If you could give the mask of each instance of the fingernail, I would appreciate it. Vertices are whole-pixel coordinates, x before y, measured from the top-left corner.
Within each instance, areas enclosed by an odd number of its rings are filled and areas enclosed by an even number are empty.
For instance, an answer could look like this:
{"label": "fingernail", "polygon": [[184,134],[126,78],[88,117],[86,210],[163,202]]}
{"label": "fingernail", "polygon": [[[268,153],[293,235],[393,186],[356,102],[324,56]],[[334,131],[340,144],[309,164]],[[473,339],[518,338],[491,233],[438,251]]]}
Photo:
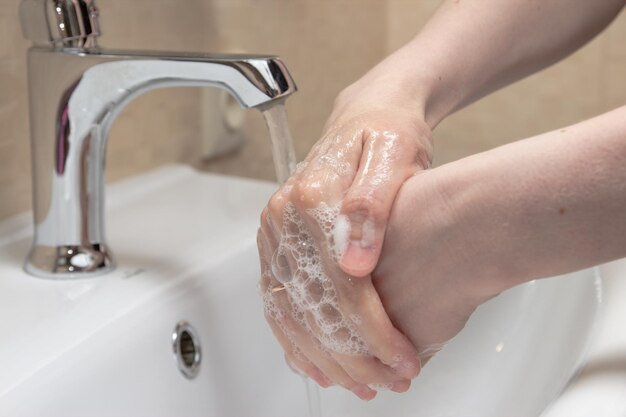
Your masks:
{"label": "fingernail", "polygon": [[361,399],[365,401],[369,401],[374,398],[377,394],[377,392],[371,389],[364,385],[361,386],[353,387],[352,391]]}
{"label": "fingernail", "polygon": [[411,385],[411,381],[409,380],[405,380],[401,381],[398,381],[392,384],[391,391],[398,393],[402,393],[408,391]]}
{"label": "fingernail", "polygon": [[402,377],[410,380],[417,376],[420,368],[419,364],[409,361],[399,361],[401,362],[396,362],[390,365],[396,374]]}
{"label": "fingernail", "polygon": [[410,380],[416,376],[419,372],[421,365],[419,357],[411,355],[407,358],[402,353],[397,353],[392,357],[392,362],[389,366],[393,369],[395,373],[404,378]]}
{"label": "fingernail", "polygon": [[334,385],[333,381],[328,378],[323,372],[318,369],[315,369],[308,374],[309,377],[314,380],[317,384],[323,388],[327,388],[333,385]]}
{"label": "fingernail", "polygon": [[319,381],[317,381],[319,385],[323,387],[323,388],[327,388],[334,385],[333,381],[329,379],[326,375],[322,373]]}
{"label": "fingernail", "polygon": [[369,218],[364,218],[359,215],[355,215],[350,218],[350,245],[356,246],[364,249],[371,248],[375,242],[375,224],[373,220]]}
{"label": "fingernail", "polygon": [[[374,267],[377,260],[376,255],[375,225],[373,220],[367,219],[364,221],[357,216],[357,218],[351,218],[349,226],[343,227],[349,234],[349,238],[347,242],[343,242],[342,256],[340,258],[342,262],[349,270],[360,271],[369,271]],[[336,235],[334,240],[341,242]]]}
{"label": "fingernail", "polygon": [[370,268],[375,261],[373,248],[366,248],[362,246],[360,242],[350,241],[350,242],[342,258],[342,263],[347,266],[352,270],[366,270]]}

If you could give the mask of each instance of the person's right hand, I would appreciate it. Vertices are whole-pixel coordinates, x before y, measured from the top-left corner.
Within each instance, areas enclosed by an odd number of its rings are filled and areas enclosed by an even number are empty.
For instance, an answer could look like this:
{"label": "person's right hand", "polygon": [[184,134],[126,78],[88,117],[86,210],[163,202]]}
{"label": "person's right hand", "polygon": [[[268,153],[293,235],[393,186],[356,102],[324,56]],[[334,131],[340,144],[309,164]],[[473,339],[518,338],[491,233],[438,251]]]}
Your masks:
{"label": "person's right hand", "polygon": [[[497,293],[497,289],[484,284],[481,261],[485,260],[492,249],[487,241],[477,239],[477,233],[471,221],[463,222],[464,212],[451,203],[445,184],[445,167],[423,172],[408,180],[399,192],[393,208],[380,261],[372,275],[374,284],[391,320],[415,345],[423,366],[457,334],[462,330],[470,316],[479,305]],[[495,268],[495,263],[484,262],[482,268]],[[488,209],[483,210],[486,217],[490,216]],[[499,221],[491,214],[494,225]]]}
{"label": "person's right hand", "polygon": [[509,144],[419,173],[404,183],[394,203],[379,264],[372,274],[374,284],[391,320],[417,347],[423,364],[462,329],[472,313],[479,305],[508,288],[531,280],[564,274],[626,256],[626,195],[624,188],[626,173],[626,106],[575,125]]}

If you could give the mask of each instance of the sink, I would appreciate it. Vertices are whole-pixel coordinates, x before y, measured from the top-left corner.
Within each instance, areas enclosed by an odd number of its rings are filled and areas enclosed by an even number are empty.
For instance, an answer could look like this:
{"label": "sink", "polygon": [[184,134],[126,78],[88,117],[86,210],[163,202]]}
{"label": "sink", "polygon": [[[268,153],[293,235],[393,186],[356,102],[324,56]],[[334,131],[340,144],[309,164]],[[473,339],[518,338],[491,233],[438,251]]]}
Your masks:
{"label": "sink", "polygon": [[[14,417],[44,415],[52,417],[132,415],[143,416],[309,416],[306,384],[284,365],[282,354],[262,316],[263,308],[256,289],[259,272],[255,241],[260,211],[276,188],[275,184],[200,173],[188,167],[172,165],[114,184],[107,191],[107,218],[110,243],[119,264],[117,271],[103,277],[77,281],[53,282],[32,278],[21,271],[21,264],[28,251],[32,230],[30,215],[25,214],[0,224],[0,370],[0,414]],[[594,269],[518,286],[480,307],[461,334],[430,362],[405,395],[383,392],[366,404],[336,386],[319,392],[323,417],[432,416],[537,416],[557,397],[582,363],[601,305],[600,279]],[[181,320],[193,326],[203,356],[196,379],[188,379],[179,370],[172,349],[172,333]]]}

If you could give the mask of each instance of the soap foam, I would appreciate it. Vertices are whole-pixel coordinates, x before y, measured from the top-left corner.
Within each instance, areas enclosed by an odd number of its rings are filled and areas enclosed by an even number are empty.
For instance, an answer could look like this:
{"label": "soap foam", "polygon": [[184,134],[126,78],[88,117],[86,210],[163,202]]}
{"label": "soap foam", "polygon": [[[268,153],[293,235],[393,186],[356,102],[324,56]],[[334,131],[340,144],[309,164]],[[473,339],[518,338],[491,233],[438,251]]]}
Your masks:
{"label": "soap foam", "polygon": [[333,234],[334,242],[334,249],[333,254],[336,262],[339,262],[342,258],[347,248],[349,242],[350,230],[350,223],[348,217],[345,215],[339,215],[337,216]]}
{"label": "soap foam", "polygon": [[[264,306],[265,313],[280,329],[290,342],[291,348],[290,352],[293,357],[304,362],[308,362],[308,360],[302,353],[300,349],[296,344],[294,340],[294,336],[290,330],[284,325],[285,312],[276,304],[274,293],[275,289],[268,286],[264,293],[261,294]],[[262,281],[271,282],[271,273],[269,269],[266,269],[262,275]]]}
{"label": "soap foam", "polygon": [[[292,308],[292,318],[303,328],[316,335],[324,349],[344,354],[357,355],[365,355],[369,354],[366,344],[357,332],[357,328],[360,318],[346,317],[341,313],[335,287],[324,269],[320,249],[292,202],[284,207],[282,234],[279,245],[273,257],[271,269],[275,276],[284,286]],[[307,212],[318,224],[325,236],[330,254],[337,260],[341,253],[343,243],[337,244],[335,236],[345,233],[345,224],[339,221],[342,232],[337,232],[337,220],[339,215],[340,205],[332,207],[322,203],[318,207]],[[280,322],[285,313],[276,307],[275,294],[269,288],[263,296],[266,314]],[[285,269],[289,270],[289,277],[285,273]],[[284,333],[291,338],[288,331]]]}

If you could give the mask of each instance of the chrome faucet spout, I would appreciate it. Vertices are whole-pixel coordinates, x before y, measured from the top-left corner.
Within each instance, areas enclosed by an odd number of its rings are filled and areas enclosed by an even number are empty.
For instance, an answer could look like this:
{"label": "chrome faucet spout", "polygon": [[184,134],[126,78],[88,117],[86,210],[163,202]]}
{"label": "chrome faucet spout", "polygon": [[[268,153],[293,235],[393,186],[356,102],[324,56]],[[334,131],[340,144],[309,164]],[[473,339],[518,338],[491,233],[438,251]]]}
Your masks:
{"label": "chrome faucet spout", "polygon": [[[78,278],[104,274],[115,267],[105,237],[103,208],[104,202],[104,159],[109,129],[118,115],[129,102],[146,92],[160,88],[179,86],[223,88],[230,92],[243,107],[262,107],[283,99],[296,91],[296,87],[284,63],[275,56],[220,55],[139,51],[125,51],[101,49],[95,45],[97,18],[94,0],[22,0],[21,16],[25,35],[35,43],[28,54],[31,138],[33,165],[33,206],[35,229],[33,246],[25,264],[25,270],[32,275],[47,278]],[[57,20],[45,22],[49,30],[51,24],[61,25],[67,30],[59,35],[39,31],[30,19],[50,19],[50,9]],[[73,33],[66,33],[71,26],[76,28]],[[89,21],[76,23],[82,17]]]}

